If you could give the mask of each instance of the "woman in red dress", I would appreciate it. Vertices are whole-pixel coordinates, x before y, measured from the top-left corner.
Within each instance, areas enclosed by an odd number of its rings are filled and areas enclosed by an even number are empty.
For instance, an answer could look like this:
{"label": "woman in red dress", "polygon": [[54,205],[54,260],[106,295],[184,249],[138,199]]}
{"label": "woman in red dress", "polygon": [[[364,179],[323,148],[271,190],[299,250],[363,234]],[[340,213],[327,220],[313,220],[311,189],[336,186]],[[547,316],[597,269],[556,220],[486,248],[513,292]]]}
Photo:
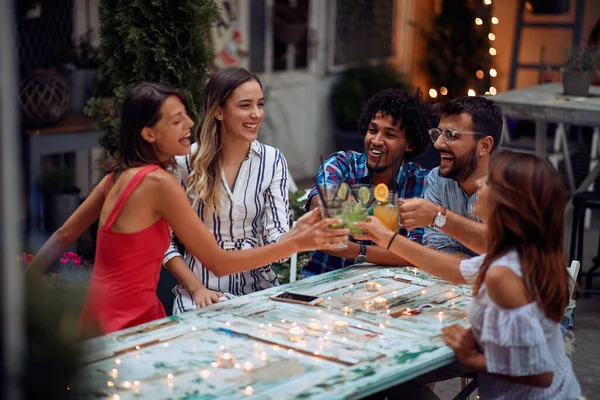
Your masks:
{"label": "woman in red dress", "polygon": [[28,267],[29,272],[41,272],[99,218],[99,227],[95,263],[81,321],[82,332],[86,337],[92,333],[107,333],[148,322],[166,315],[156,293],[162,260],[170,240],[169,226],[186,248],[217,276],[223,276],[266,265],[295,253],[315,249],[334,249],[339,242],[347,240],[348,229],[326,229],[335,219],[321,220],[318,210],[306,214],[284,238],[276,243],[258,248],[229,252],[221,249],[193,210],[181,185],[166,168],[171,164],[174,156],[189,154],[192,122],[188,115],[185,98],[177,91],[164,84],[142,83],[129,91],[124,100],[121,116],[119,152],[109,164],[109,173],[95,188],[84,202],[44,245]]}

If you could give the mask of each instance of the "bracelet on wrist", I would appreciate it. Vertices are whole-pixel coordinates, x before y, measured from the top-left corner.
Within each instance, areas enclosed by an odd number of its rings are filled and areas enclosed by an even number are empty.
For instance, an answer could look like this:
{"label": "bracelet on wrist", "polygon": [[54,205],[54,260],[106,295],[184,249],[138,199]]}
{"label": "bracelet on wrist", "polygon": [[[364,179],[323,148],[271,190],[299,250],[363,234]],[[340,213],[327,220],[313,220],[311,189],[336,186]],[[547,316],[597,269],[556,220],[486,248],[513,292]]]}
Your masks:
{"label": "bracelet on wrist", "polygon": [[398,234],[398,232],[396,232],[392,237],[389,242],[386,248],[386,250],[389,250],[391,245],[395,238]]}

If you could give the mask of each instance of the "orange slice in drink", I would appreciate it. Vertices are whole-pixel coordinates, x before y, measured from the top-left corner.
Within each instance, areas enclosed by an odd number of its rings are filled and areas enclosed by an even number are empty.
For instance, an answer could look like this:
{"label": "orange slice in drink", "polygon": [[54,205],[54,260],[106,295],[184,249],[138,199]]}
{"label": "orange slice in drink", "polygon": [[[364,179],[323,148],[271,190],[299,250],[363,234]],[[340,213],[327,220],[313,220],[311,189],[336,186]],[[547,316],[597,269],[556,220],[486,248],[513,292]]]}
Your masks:
{"label": "orange slice in drink", "polygon": [[389,191],[387,185],[383,183],[379,183],[375,188],[374,191],[374,195],[375,199],[382,203],[386,203],[388,201]]}

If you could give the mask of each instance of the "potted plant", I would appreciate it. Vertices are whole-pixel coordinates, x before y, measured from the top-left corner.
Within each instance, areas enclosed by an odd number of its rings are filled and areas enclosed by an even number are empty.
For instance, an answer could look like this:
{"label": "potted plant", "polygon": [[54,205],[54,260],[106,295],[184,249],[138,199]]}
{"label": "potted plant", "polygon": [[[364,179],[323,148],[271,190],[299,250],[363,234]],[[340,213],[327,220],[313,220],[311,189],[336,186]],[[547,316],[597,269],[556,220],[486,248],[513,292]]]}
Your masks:
{"label": "potted plant", "polygon": [[562,72],[563,90],[565,95],[572,96],[577,96],[584,97],[588,95],[590,86],[593,79],[596,74],[596,68],[599,51],[595,46],[588,46],[584,45],[580,46],[575,45],[568,48],[566,61]]}
{"label": "potted plant", "polygon": [[64,73],[69,84],[71,99],[71,111],[81,113],[88,100],[94,96],[94,90],[96,85],[98,70],[98,49],[92,45],[92,41],[95,35],[91,29],[81,36],[77,44],[73,43],[63,50],[62,56],[65,70]]}
{"label": "potted plant", "polygon": [[291,6],[288,1],[278,1],[273,6],[273,24],[274,40],[286,45],[293,44],[298,44],[306,35],[308,23],[308,10],[305,4],[299,4],[296,6]]}
{"label": "potted plant", "polygon": [[73,183],[75,182],[73,169],[62,167],[57,167],[43,175],[41,183],[41,189],[45,199],[44,216],[44,226],[47,231],[54,231],[58,229],[76,209],[80,203],[80,197],[79,199],[80,189]]}
{"label": "potted plant", "polygon": [[96,119],[96,128],[104,132],[99,144],[105,149],[105,156],[114,154],[118,149],[119,112],[126,89],[144,81],[164,82],[185,91],[190,102],[190,116],[196,121],[204,87],[208,78],[215,56],[209,42],[209,30],[218,17],[218,10],[213,0],[167,0],[160,2],[148,2],[138,3],[127,0],[99,0],[101,46],[99,50],[99,62],[101,69],[101,91],[87,103],[84,113]]}
{"label": "potted plant", "polygon": [[362,67],[346,71],[333,86],[330,99],[330,106],[336,128],[335,137],[335,142],[336,149],[364,151],[363,137],[358,134],[358,120],[364,103],[371,97],[381,90],[389,88],[408,89],[408,85],[403,81],[403,77],[391,68],[386,66],[377,67]]}

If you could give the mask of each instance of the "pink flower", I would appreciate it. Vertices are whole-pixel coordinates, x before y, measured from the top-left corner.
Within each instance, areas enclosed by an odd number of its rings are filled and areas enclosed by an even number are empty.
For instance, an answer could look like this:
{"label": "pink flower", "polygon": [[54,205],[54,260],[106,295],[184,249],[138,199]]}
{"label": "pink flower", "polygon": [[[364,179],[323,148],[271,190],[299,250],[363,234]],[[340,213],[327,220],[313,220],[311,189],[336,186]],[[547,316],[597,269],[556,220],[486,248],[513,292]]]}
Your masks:
{"label": "pink flower", "polygon": [[73,252],[65,252],[60,260],[63,263],[73,262],[76,265],[80,265],[82,260],[82,259],[77,253]]}
{"label": "pink flower", "polygon": [[24,257],[24,262],[26,265],[30,264],[34,257],[32,254],[26,254]]}

